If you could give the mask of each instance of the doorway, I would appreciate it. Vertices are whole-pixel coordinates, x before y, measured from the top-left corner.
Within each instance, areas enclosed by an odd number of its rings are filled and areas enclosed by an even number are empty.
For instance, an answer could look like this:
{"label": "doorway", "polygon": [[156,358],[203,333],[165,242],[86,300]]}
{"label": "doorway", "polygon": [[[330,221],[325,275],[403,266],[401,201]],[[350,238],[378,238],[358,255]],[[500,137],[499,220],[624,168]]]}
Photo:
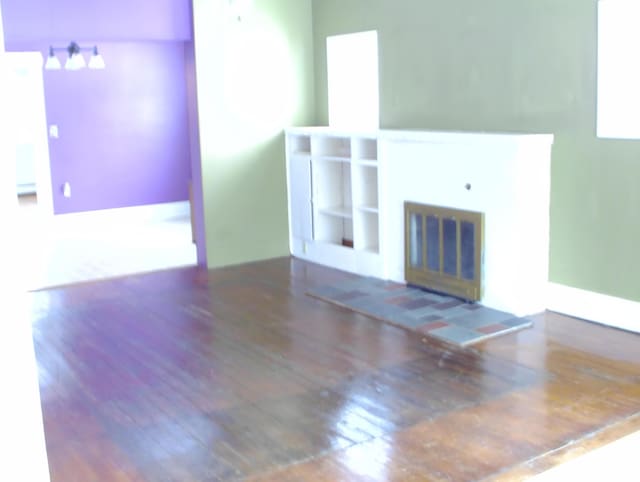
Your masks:
{"label": "doorway", "polygon": [[20,278],[24,288],[31,290],[74,283],[197,264],[197,255],[191,229],[190,205],[187,201],[129,208],[98,210],[59,215],[54,215],[53,192],[49,146],[49,138],[56,138],[55,128],[47,126],[42,54],[38,52],[13,52],[4,54],[6,71],[3,81],[4,88],[11,93],[6,109],[10,112],[6,147],[9,161],[2,190],[15,198],[11,203],[18,206],[16,221],[10,228],[19,240],[19,247],[16,254],[22,274]]}
{"label": "doorway", "polygon": [[42,55],[38,52],[9,52],[4,54],[6,89],[12,94],[7,97],[9,104],[6,108],[11,113],[7,148],[12,159],[10,168],[12,182],[8,180],[5,189],[12,189],[16,196],[33,206],[37,206],[39,213],[45,215],[53,215],[53,205],[47,133],[43,75],[42,70]]}

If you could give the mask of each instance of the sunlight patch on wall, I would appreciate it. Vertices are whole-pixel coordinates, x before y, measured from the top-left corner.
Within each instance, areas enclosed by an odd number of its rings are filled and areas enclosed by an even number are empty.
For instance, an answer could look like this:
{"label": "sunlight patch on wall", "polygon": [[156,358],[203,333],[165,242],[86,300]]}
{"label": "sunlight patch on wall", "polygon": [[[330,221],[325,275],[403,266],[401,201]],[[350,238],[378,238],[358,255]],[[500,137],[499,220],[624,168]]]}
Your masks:
{"label": "sunlight patch on wall", "polygon": [[223,88],[226,107],[232,118],[243,126],[242,132],[256,139],[268,139],[280,133],[283,126],[289,123],[295,109],[296,74],[292,62],[292,58],[286,38],[266,16],[260,16],[259,12],[252,11],[241,19],[231,18],[228,24],[229,32],[226,40],[224,78]]}

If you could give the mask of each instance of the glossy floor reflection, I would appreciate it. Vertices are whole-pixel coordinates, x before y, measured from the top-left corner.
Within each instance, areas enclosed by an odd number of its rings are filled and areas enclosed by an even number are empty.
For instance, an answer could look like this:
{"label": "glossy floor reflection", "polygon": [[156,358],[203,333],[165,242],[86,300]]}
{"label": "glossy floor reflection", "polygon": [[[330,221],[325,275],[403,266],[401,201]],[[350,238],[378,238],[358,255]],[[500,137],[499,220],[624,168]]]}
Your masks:
{"label": "glossy floor reflection", "polygon": [[331,480],[520,480],[561,460],[558,454],[623,435],[640,427],[640,336],[550,314],[538,315],[534,327],[465,349],[424,342],[421,336],[306,296],[308,289],[346,279],[347,274],[296,260],[281,259],[206,272],[193,267],[38,292],[30,295],[48,454],[53,481],[98,481]]}

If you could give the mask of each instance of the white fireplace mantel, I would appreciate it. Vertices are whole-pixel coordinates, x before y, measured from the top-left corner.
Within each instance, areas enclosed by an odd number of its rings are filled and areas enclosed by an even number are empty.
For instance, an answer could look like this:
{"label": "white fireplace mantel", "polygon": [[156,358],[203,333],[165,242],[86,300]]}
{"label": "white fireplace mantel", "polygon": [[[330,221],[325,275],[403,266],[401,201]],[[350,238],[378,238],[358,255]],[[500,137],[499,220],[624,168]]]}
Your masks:
{"label": "white fireplace mantel", "polygon": [[[287,150],[290,203],[291,252],[295,256],[362,274],[404,282],[404,202],[409,201],[483,212],[485,216],[484,251],[484,272],[482,304],[521,316],[543,311],[548,278],[550,162],[553,136],[548,134],[509,134],[390,130],[359,132],[314,127],[287,129]],[[354,247],[340,245],[340,238],[353,238]],[[323,204],[339,203],[339,209],[333,210]]]}

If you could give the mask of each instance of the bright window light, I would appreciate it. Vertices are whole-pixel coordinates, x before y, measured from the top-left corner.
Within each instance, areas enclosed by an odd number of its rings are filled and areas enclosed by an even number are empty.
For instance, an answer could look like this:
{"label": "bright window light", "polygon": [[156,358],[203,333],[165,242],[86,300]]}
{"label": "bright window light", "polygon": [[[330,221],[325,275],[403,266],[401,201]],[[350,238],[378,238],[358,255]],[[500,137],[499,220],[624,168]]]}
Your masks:
{"label": "bright window light", "polygon": [[605,138],[620,138],[635,139],[640,138],[640,59],[637,54],[640,41],[640,2],[628,0],[600,0],[598,4],[598,43],[597,136]]}
{"label": "bright window light", "polygon": [[336,127],[358,129],[377,129],[379,125],[379,91],[378,68],[378,40],[376,31],[369,31],[350,34],[327,37],[328,100],[329,104],[329,126]]}

